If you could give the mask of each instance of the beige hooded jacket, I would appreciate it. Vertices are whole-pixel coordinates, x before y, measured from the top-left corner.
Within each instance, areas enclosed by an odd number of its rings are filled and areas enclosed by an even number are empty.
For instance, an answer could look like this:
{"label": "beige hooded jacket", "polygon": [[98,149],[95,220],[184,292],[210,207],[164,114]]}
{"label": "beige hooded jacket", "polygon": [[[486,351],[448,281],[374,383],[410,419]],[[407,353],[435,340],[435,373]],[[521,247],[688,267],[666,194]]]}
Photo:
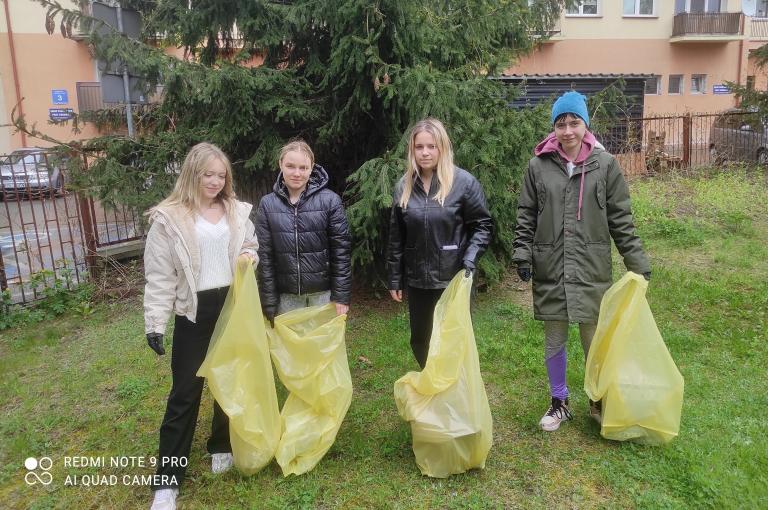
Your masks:
{"label": "beige hooded jacket", "polygon": [[[150,217],[151,226],[146,240],[144,259],[146,283],[144,297],[145,333],[164,333],[171,313],[184,316],[195,323],[197,308],[196,283],[200,274],[200,254],[195,233],[194,216],[182,207],[164,207],[156,210]],[[253,223],[248,219],[252,206],[248,203],[236,201],[236,205],[234,225],[230,225],[229,254],[232,268],[236,268],[236,258],[246,252],[256,258],[258,244]]]}

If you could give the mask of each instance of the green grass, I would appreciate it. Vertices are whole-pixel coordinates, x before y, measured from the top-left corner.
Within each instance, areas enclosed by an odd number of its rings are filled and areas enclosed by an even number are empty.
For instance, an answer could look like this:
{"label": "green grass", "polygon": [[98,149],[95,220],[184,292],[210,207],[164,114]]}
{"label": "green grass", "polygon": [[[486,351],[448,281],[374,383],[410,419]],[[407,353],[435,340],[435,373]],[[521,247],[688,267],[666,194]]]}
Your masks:
{"label": "green grass", "polygon": [[[737,172],[708,178],[672,178],[638,181],[631,184],[638,225],[654,267],[648,298],[661,331],[686,383],[680,436],[667,446],[653,447],[606,441],[586,415],[587,399],[583,392],[583,359],[575,328],[571,332],[568,374],[576,417],[555,433],[540,432],[536,424],[549,403],[543,357],[543,327],[531,317],[529,293],[510,280],[478,298],[474,320],[481,365],[494,419],[494,443],[485,469],[437,481],[421,476],[412,458],[409,427],[397,415],[392,394],[393,381],[416,366],[409,351],[406,309],[382,298],[356,301],[348,327],[347,345],[355,392],[352,405],[332,449],[311,473],[284,479],[274,463],[250,478],[233,473],[211,476],[204,446],[211,415],[210,395],[205,395],[180,508],[307,508],[419,508],[452,509],[509,508],[765,508],[768,504],[768,453],[763,414],[768,407],[766,314],[768,309],[768,187],[764,178]],[[63,481],[67,474],[152,474],[152,468],[100,469],[63,467],[63,456],[155,456],[158,432],[170,383],[170,356],[157,357],[145,346],[139,301],[99,307],[86,319],[75,313],[50,322],[3,332],[0,342],[0,499],[3,508],[148,508],[149,489],[129,486],[65,487]],[[46,488],[23,483],[25,457],[51,455],[55,482]],[[616,259],[617,278],[622,266]]]}

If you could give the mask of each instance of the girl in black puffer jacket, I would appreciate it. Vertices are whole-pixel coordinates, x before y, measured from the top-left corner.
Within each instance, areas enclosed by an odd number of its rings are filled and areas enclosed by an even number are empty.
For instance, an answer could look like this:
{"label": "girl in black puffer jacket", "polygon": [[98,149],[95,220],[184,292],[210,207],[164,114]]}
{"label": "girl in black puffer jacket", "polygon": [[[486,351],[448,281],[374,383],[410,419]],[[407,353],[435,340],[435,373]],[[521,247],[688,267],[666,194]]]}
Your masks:
{"label": "girl in black puffer jacket", "polygon": [[492,221],[480,183],[468,172],[454,165],[451,142],[443,125],[438,119],[428,118],[415,124],[409,135],[406,173],[396,185],[391,213],[387,261],[390,294],[395,301],[403,301],[403,290],[407,289],[411,334],[410,345],[417,361],[423,369],[428,356],[434,310],[442,293],[459,270],[463,269],[471,273],[490,242],[492,234]]}
{"label": "girl in black puffer jacket", "polygon": [[282,147],[279,158],[280,172],[272,192],[261,199],[254,221],[259,242],[259,286],[262,310],[271,324],[275,316],[297,308],[334,302],[339,315],[348,313],[351,290],[351,242],[347,220],[340,197],[327,188],[328,175],[321,166],[314,164],[314,154],[304,141],[294,141]]}

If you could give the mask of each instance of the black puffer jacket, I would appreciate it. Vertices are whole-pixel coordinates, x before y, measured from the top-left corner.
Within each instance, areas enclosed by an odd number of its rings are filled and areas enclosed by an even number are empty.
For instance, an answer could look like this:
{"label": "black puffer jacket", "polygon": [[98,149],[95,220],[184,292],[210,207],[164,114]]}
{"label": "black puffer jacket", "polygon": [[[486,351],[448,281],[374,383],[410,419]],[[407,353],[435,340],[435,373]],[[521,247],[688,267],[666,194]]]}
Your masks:
{"label": "black puffer jacket", "polygon": [[307,187],[296,204],[291,204],[280,172],[272,192],[261,199],[254,222],[259,244],[259,286],[262,308],[265,315],[274,316],[277,312],[280,293],[305,294],[331,290],[331,301],[346,304],[350,304],[351,284],[351,240],[347,221],[341,199],[337,194],[327,189],[328,175],[320,165],[314,165]]}
{"label": "black puffer jacket", "polygon": [[492,233],[492,221],[483,191],[477,179],[465,170],[455,167],[453,186],[442,207],[433,197],[437,192],[439,184],[437,178],[433,176],[428,199],[419,179],[415,179],[412,192],[405,210],[399,205],[403,184],[401,180],[396,187],[393,198],[387,260],[389,290],[400,290],[407,286],[426,289],[438,289],[447,287],[450,281],[467,261],[474,266],[489,244]]}

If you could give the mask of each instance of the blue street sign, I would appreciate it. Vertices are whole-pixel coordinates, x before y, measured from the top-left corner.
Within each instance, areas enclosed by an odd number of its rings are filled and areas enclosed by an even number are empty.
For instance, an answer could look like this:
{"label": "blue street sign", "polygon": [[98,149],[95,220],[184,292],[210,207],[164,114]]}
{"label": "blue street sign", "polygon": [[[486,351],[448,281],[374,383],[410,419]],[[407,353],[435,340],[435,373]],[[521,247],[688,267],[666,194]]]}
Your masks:
{"label": "blue street sign", "polygon": [[49,108],[49,118],[53,121],[60,121],[72,119],[75,116],[73,108]]}
{"label": "blue street sign", "polygon": [[52,103],[56,105],[64,104],[68,104],[68,94],[67,90],[61,89],[54,89],[51,91]]}
{"label": "blue street sign", "polygon": [[730,89],[727,85],[719,84],[715,84],[717,85],[713,85],[713,94],[730,94],[732,93]]}

